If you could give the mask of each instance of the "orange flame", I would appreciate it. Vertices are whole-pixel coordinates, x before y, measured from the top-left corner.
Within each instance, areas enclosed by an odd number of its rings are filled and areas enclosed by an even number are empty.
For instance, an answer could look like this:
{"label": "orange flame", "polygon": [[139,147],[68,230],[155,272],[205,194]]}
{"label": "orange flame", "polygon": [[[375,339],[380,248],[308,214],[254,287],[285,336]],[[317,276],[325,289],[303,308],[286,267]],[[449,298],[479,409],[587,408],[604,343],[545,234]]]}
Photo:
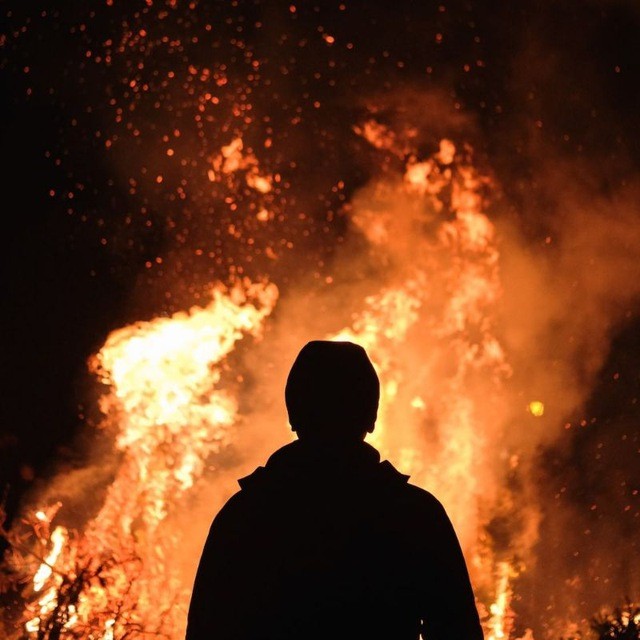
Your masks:
{"label": "orange flame", "polygon": [[[435,156],[421,161],[410,155],[402,183],[381,181],[375,186],[373,207],[365,197],[355,209],[354,220],[372,244],[392,253],[391,258],[406,262],[406,255],[393,256],[395,236],[410,237],[412,227],[397,230],[398,220],[392,207],[375,206],[381,193],[389,192],[388,203],[418,203],[414,225],[442,212],[442,193],[449,190],[454,218],[441,220],[436,230],[436,244],[412,246],[400,243],[397,254],[411,253],[410,266],[399,271],[405,278],[365,300],[366,308],[355,319],[352,326],[330,337],[355,341],[367,349],[381,378],[381,414],[371,440],[418,484],[436,493],[451,515],[477,581],[489,594],[492,573],[497,573],[495,591],[498,595],[485,624],[494,639],[509,637],[504,623],[508,612],[510,563],[496,561],[481,534],[479,495],[490,504],[497,479],[491,475],[487,447],[483,434],[485,397],[471,391],[471,381],[481,374],[489,379],[487,387],[499,396],[499,382],[511,373],[502,347],[493,330],[492,315],[502,293],[497,268],[499,258],[493,225],[483,210],[482,189],[488,181],[460,157],[451,141],[443,140]],[[370,125],[360,131],[376,147],[392,148],[396,141],[381,125]],[[413,341],[430,344],[431,362],[416,362],[411,351]],[[437,426],[431,451],[426,456],[425,423]],[[436,360],[439,353],[447,353],[446,366]]]}
{"label": "orange flame", "polygon": [[[237,411],[237,403],[232,394],[218,387],[221,377],[220,364],[245,334],[260,336],[262,325],[278,298],[275,285],[244,282],[229,290],[219,286],[212,291],[212,300],[208,306],[126,327],[112,333],[89,367],[111,391],[101,398],[100,408],[115,431],[115,445],[121,453],[118,470],[97,516],[88,524],[81,539],[69,545],[66,529],[57,526],[49,538],[52,548],[34,576],[34,590],[46,589],[37,602],[29,606],[25,629],[34,638],[45,625],[54,625],[109,640],[127,634],[132,627],[150,630],[169,627],[176,638],[183,632],[189,593],[168,561],[179,537],[162,526],[176,502],[204,472],[207,459],[227,442]],[[54,575],[53,567],[71,583],[76,582],[80,588],[76,597],[63,593],[63,582]],[[36,518],[48,525],[49,520],[44,512],[38,512]]]}
{"label": "orange flame", "polygon": [[510,579],[512,576],[512,569],[508,562],[500,562],[497,566],[497,580],[495,601],[491,604],[489,609],[491,616],[488,623],[490,632],[486,640],[502,640],[509,637],[511,625],[509,614],[509,606],[512,595],[510,584]]}

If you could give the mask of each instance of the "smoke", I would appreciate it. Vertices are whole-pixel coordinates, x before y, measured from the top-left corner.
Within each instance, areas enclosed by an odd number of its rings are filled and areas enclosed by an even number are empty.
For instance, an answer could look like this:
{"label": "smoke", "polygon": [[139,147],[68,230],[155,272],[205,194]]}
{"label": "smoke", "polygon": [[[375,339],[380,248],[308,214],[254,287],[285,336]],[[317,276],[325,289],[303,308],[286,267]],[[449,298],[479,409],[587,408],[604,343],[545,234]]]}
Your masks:
{"label": "smoke", "polygon": [[[553,623],[547,620],[550,634],[565,630],[568,620],[584,620],[600,608],[638,593],[639,586],[631,568],[637,561],[638,550],[633,541],[638,531],[633,525],[625,531],[610,524],[594,544],[593,503],[616,503],[606,517],[612,522],[619,522],[629,501],[619,505],[627,483],[634,484],[633,464],[623,462],[621,454],[609,456],[610,468],[601,468],[595,491],[589,480],[589,469],[599,467],[597,450],[590,457],[576,448],[580,430],[591,430],[595,442],[609,441],[612,448],[621,449],[620,436],[628,433],[629,425],[600,426],[588,411],[613,341],[637,312],[640,287],[638,276],[640,232],[637,222],[637,183],[612,190],[601,188],[607,177],[596,162],[560,160],[548,151],[535,157],[537,168],[535,178],[546,207],[531,211],[548,226],[546,236],[532,243],[511,221],[499,225],[502,238],[502,281],[504,288],[502,326],[504,344],[513,367],[513,403],[523,405],[536,398],[545,402],[545,414],[541,419],[524,421],[514,419],[506,434],[509,442],[525,451],[535,465],[531,477],[543,521],[537,552],[541,561],[524,580],[521,608],[526,615],[551,606]],[[632,556],[621,558],[619,544]],[[606,480],[612,473],[615,481]]]}
{"label": "smoke", "polygon": [[[634,567],[639,563],[637,505],[637,410],[624,411],[635,391],[633,375],[622,376],[626,348],[632,347],[640,293],[637,157],[627,131],[634,126],[625,110],[624,75],[632,69],[621,62],[629,36],[625,28],[612,28],[621,19],[628,25],[637,24],[637,12],[624,3],[607,3],[600,20],[592,11],[576,36],[569,27],[575,17],[541,11],[527,28],[512,61],[508,82],[511,114],[490,150],[503,192],[496,218],[501,239],[501,279],[504,291],[500,332],[514,373],[511,383],[513,408],[525,406],[531,399],[545,401],[545,413],[540,419],[518,419],[516,410],[504,436],[512,446],[521,447],[531,461],[530,493],[542,518],[533,561],[519,581],[515,606],[521,620],[538,619],[541,631],[552,638],[567,634],[568,620],[582,624],[599,609],[639,596],[640,586]],[[564,29],[567,36],[558,38],[558,28]],[[607,396],[618,399],[607,406]]]}
{"label": "smoke", "polygon": [[556,166],[547,187],[556,197],[556,212],[548,237],[532,246],[512,227],[504,225],[501,229],[503,240],[502,280],[505,291],[503,306],[503,333],[506,345],[512,356],[517,377],[533,397],[547,398],[546,409],[557,424],[587,398],[593,387],[594,379],[609,351],[612,334],[636,306],[640,287],[637,277],[638,244],[640,233],[635,218],[634,192],[606,197],[590,188],[597,176],[589,176],[575,168]]}

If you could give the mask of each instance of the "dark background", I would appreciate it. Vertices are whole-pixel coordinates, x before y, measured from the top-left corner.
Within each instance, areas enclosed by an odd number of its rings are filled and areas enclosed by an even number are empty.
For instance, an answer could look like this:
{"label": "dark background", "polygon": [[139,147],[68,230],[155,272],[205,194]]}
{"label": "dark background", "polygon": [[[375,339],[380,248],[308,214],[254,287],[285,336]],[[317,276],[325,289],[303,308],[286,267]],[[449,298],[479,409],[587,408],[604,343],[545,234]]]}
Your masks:
{"label": "dark background", "polygon": [[[337,200],[290,202],[284,185],[271,204],[283,214],[266,237],[246,219],[236,237],[225,233],[230,218],[211,208],[199,179],[206,157],[235,131],[247,136],[272,135],[274,152],[264,160],[295,180],[309,183],[309,193],[330,193],[329,185],[345,179],[347,195],[368,179],[367,168],[352,166],[339,141],[354,139],[350,127],[369,95],[388,96],[407,86],[438,93],[474,124],[474,144],[490,161],[504,192],[505,207],[532,243],[543,241],[552,223],[534,213],[547,203],[553,213],[553,196],[538,178],[534,146],[547,149],[561,161],[585,160],[599,167],[599,192],[624,194],[637,179],[640,164],[640,9],[632,2],[324,2],[312,3],[247,2],[243,3],[115,2],[4,2],[2,9],[1,83],[3,111],[1,120],[3,220],[2,281],[0,481],[11,517],[25,491],[45,479],[62,460],[72,465],[80,456],[74,440],[85,423],[90,394],[85,359],[100,347],[109,331],[126,323],[193,305],[208,281],[226,280],[241,267],[249,276],[275,269],[285,290],[289,269],[330,271],[332,248],[346,230]],[[594,515],[601,527],[614,520],[631,534],[638,531],[640,314],[635,303],[617,329],[609,356],[583,413],[593,428],[568,430],[560,447],[540,452],[541,474],[550,497],[566,486],[561,500],[588,511],[605,477],[618,473],[625,483],[619,499]],[[228,78],[213,120],[220,139],[203,137],[193,121],[198,106],[187,87],[205,90],[208,83],[188,68],[224,64]],[[231,112],[233,103],[249,102],[265,124],[251,128]],[[178,127],[183,134],[172,142],[187,166],[169,165],[161,139]],[[184,176],[188,196],[180,202],[172,189]],[[281,256],[275,268],[264,256],[269,247]],[[259,78],[251,78],[255,59],[262,61]],[[131,80],[150,88],[136,95]],[[175,77],[167,85],[159,81],[172,69]],[[296,215],[297,208],[310,212],[302,222]],[[162,185],[153,181],[156,173],[166,176]],[[322,34],[331,34],[336,44],[329,45]],[[604,437],[615,444],[599,448]],[[283,250],[282,239],[295,245]]]}

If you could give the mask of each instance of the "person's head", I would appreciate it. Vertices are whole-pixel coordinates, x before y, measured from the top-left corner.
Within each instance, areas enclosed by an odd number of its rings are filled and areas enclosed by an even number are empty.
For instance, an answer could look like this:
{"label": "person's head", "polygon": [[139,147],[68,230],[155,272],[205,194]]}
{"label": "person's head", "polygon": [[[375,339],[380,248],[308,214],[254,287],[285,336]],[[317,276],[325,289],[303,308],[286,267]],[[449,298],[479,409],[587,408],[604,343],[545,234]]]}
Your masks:
{"label": "person's head", "polygon": [[376,421],[379,398],[379,379],[364,349],[352,342],[313,341],[306,344],[299,353],[291,369],[286,383],[285,396],[290,425],[300,439],[309,439],[339,441],[351,441],[363,439],[367,432],[372,432]]}

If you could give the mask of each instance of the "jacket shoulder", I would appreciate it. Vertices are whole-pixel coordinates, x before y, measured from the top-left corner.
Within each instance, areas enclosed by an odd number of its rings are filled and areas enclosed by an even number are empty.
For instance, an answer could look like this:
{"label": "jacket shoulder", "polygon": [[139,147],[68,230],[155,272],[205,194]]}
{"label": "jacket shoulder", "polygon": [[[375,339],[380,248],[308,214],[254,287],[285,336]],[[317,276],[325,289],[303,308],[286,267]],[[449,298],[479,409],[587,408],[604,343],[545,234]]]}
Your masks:
{"label": "jacket shoulder", "polygon": [[238,483],[241,489],[246,489],[251,488],[255,486],[264,480],[266,469],[264,466],[259,466],[250,474],[238,480]]}
{"label": "jacket shoulder", "polygon": [[435,496],[428,491],[411,483],[409,475],[404,474],[398,470],[388,461],[380,462],[380,469],[384,478],[388,481],[390,481],[408,498],[414,501],[437,508],[442,506]]}
{"label": "jacket shoulder", "polygon": [[430,520],[448,520],[448,516],[444,507],[440,501],[430,492],[406,480],[402,485],[398,485],[395,494],[398,500],[409,510],[417,515],[422,514]]}

